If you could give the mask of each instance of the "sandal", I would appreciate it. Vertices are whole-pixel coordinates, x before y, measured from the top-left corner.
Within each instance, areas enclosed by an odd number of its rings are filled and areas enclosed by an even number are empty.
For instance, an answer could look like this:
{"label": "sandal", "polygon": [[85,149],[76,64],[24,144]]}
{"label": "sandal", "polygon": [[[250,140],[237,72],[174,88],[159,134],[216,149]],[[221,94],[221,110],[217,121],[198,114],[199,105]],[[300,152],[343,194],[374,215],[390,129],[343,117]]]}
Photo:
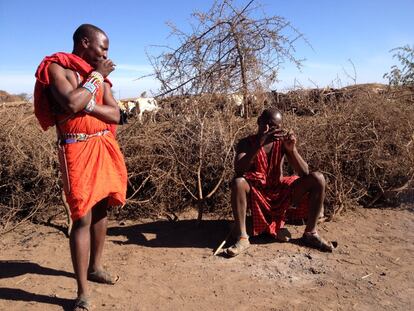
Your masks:
{"label": "sandal", "polygon": [[80,297],[76,298],[76,299],[74,303],[73,310],[74,311],[81,311],[83,310],[90,311],[92,307],[90,303],[88,298],[84,297]]}
{"label": "sandal", "polygon": [[240,237],[238,241],[233,245],[226,250],[226,254],[231,257],[234,257],[244,252],[245,251],[250,247],[250,243],[248,238],[246,237]]}
{"label": "sandal", "polygon": [[325,241],[322,237],[317,234],[318,233],[312,234],[304,233],[302,237],[302,243],[306,246],[317,249],[324,252],[332,252],[334,248],[334,245],[330,242]]}
{"label": "sandal", "polygon": [[277,232],[276,236],[276,240],[279,242],[289,242],[291,238],[291,234],[287,228],[280,228]]}
{"label": "sandal", "polygon": [[104,284],[113,285],[117,283],[119,281],[120,277],[117,275],[114,277],[104,270],[96,270],[98,271],[88,272],[88,276],[87,279],[94,282]]}

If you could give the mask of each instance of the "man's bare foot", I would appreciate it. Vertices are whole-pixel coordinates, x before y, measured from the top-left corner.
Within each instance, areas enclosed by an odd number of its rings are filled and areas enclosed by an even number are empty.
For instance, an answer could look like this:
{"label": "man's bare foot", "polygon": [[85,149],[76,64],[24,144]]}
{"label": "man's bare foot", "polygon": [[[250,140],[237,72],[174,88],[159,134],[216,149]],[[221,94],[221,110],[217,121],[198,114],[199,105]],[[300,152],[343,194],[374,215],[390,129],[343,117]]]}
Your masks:
{"label": "man's bare foot", "polygon": [[226,250],[226,254],[231,257],[234,257],[242,253],[250,247],[249,237],[240,237],[237,242]]}
{"label": "man's bare foot", "polygon": [[279,242],[289,242],[291,238],[291,234],[288,230],[287,228],[281,228],[277,231],[276,240]]}
{"label": "man's bare foot", "polygon": [[89,298],[88,298],[84,296],[80,296],[76,298],[76,299],[73,306],[73,311],[91,311],[92,309],[92,307],[89,301]]}
{"label": "man's bare foot", "polygon": [[315,232],[316,233],[305,232],[302,238],[303,245],[313,248],[317,249],[324,252],[332,252],[334,248],[334,245],[330,242],[325,241],[324,239]]}
{"label": "man's bare foot", "polygon": [[113,285],[119,281],[119,275],[113,276],[110,274],[105,270],[101,269],[102,270],[93,271],[89,271],[88,274],[88,280],[91,281],[99,283]]}

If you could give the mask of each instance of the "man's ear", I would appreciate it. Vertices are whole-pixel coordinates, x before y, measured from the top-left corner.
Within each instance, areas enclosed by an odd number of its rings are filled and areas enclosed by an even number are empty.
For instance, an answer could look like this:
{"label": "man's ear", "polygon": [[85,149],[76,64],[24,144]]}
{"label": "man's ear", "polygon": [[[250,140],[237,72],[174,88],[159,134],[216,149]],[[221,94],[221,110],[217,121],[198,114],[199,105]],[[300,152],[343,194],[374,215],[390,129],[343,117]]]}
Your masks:
{"label": "man's ear", "polygon": [[88,48],[90,42],[88,38],[86,37],[85,37],[81,39],[81,43],[84,48]]}
{"label": "man's ear", "polygon": [[260,115],[257,120],[257,125],[259,125],[262,119],[262,116]]}

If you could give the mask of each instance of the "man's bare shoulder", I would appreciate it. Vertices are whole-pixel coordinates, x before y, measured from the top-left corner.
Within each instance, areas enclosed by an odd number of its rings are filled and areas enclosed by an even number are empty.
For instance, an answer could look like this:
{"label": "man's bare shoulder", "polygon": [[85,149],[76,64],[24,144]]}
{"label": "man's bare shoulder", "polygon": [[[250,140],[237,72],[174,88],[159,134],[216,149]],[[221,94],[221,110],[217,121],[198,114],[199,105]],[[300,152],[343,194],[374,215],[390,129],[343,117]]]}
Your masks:
{"label": "man's bare shoulder", "polygon": [[65,68],[60,65],[56,63],[51,63],[48,68],[49,77],[52,85],[53,84],[59,83],[58,84],[63,83],[63,81],[67,81],[74,87],[76,87],[77,83],[76,73],[70,69]]}
{"label": "man's bare shoulder", "polygon": [[66,70],[65,68],[60,65],[56,63],[51,63],[48,67],[48,73],[51,74],[65,74]]}
{"label": "man's bare shoulder", "polygon": [[243,152],[245,152],[251,148],[252,141],[254,141],[256,136],[257,135],[252,135],[245,137],[239,140],[238,144],[237,145],[237,151],[238,153]]}

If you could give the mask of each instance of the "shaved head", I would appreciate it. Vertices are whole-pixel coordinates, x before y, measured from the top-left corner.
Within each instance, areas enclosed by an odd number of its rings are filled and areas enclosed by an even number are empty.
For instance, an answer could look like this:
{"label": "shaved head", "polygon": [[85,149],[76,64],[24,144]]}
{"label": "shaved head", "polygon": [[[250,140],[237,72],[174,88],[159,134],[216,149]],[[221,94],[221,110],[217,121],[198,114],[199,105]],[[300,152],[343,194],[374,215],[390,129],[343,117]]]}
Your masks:
{"label": "shaved head", "polygon": [[265,109],[259,117],[259,118],[265,122],[266,122],[272,119],[272,118],[276,118],[280,119],[282,118],[282,114],[278,109],[274,108],[269,108]]}
{"label": "shaved head", "polygon": [[258,128],[258,132],[260,133],[264,133],[268,131],[270,130],[268,129],[281,129],[282,127],[282,113],[277,109],[273,108],[269,108],[264,110],[258,118],[257,120]]}
{"label": "shaved head", "polygon": [[105,32],[101,29],[91,24],[81,24],[76,30],[73,35],[73,39],[74,43],[75,46],[80,43],[82,39],[86,37],[86,38],[90,39],[94,37],[98,33],[102,34],[106,36]]}
{"label": "shaved head", "polygon": [[109,41],[108,37],[105,32],[101,29],[93,25],[89,24],[81,24],[76,30],[73,35],[74,45],[72,53],[82,58],[93,67],[95,68],[99,62],[107,59],[109,46]]}

